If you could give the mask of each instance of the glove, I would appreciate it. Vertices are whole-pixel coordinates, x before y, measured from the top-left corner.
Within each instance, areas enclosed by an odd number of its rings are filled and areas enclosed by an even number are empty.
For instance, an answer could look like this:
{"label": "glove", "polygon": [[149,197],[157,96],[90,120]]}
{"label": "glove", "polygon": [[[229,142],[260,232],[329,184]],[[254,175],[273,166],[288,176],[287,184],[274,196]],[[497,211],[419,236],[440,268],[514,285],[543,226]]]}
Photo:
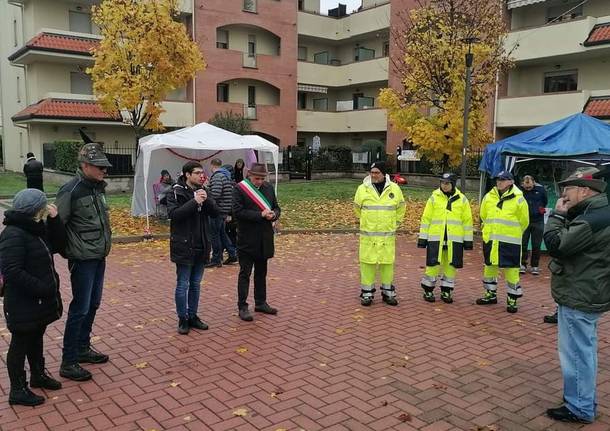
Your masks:
{"label": "glove", "polygon": [[419,238],[417,243],[417,247],[420,248],[426,248],[428,243],[429,242],[425,239]]}
{"label": "glove", "polygon": [[466,250],[473,250],[473,241],[464,241],[463,245],[463,249]]}

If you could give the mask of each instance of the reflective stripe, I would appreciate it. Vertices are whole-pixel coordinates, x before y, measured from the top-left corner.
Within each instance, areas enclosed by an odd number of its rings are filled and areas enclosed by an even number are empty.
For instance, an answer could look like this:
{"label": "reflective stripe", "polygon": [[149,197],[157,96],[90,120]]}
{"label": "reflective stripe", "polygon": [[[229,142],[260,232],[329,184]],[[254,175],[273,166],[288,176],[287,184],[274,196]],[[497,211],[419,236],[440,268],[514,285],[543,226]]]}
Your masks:
{"label": "reflective stripe", "polygon": [[405,201],[401,201],[396,205],[399,206],[406,206],[406,202]]}
{"label": "reflective stripe", "polygon": [[365,236],[384,237],[396,236],[394,231],[390,232],[374,232],[360,231],[360,235]]}
{"label": "reflective stripe", "polygon": [[429,228],[430,225],[428,224],[423,223],[420,225],[420,229],[425,229]]}
{"label": "reflective stripe", "polygon": [[428,233],[420,233],[419,236],[420,239],[428,239],[429,236]]}
{"label": "reflective stripe", "polygon": [[439,235],[430,235],[428,238],[429,241],[439,241],[441,240],[441,236]]}
{"label": "reflective stripe", "polygon": [[464,241],[473,241],[473,234],[472,232],[470,233],[465,233],[464,236]]}
{"label": "reflective stripe", "polygon": [[368,292],[368,293],[372,293],[375,291],[374,286],[375,285],[361,285],[361,290],[363,293]]}
{"label": "reflective stripe", "polygon": [[511,244],[516,244],[521,246],[522,242],[521,238],[515,238],[508,236],[504,235],[492,234],[490,236],[490,240],[496,240]]}
{"label": "reflective stripe", "polygon": [[381,287],[381,291],[384,296],[388,298],[392,298],[396,297],[396,294],[394,286],[390,285],[382,285]]}
{"label": "reflective stripe", "polygon": [[452,290],[455,286],[455,280],[453,279],[447,279],[443,276],[440,283],[441,288],[444,287],[451,288]]}
{"label": "reflective stripe", "polygon": [[483,283],[488,284],[497,284],[497,278],[493,277],[491,278],[483,278]]}
{"label": "reflective stripe", "polygon": [[420,282],[422,286],[429,287],[435,287],[436,281],[436,277],[428,276],[424,275],[421,280]]}
{"label": "reflective stripe", "polygon": [[467,199],[464,195],[462,198],[462,202],[465,203],[467,202]]}
{"label": "reflective stripe", "polygon": [[452,235],[447,235],[447,239],[454,242],[457,242],[461,243],[463,241],[463,237],[462,236]]}
{"label": "reflective stripe", "polygon": [[467,231],[473,231],[473,227],[471,226],[464,226],[464,230]]}
{"label": "reflective stripe", "polygon": [[431,223],[431,225],[442,225],[443,223],[443,221],[441,220],[432,220]]}
{"label": "reflective stripe", "polygon": [[396,208],[396,206],[392,205],[364,205],[360,208],[368,210],[395,210]]}
{"label": "reflective stripe", "polygon": [[449,225],[453,225],[462,226],[462,222],[458,220],[453,220],[449,219],[445,222]]}
{"label": "reflective stripe", "polygon": [[520,284],[513,284],[509,282],[506,283],[507,287],[507,293],[520,297],[524,294],[521,287]]}
{"label": "reflective stripe", "polygon": [[518,204],[520,204],[524,202],[524,198],[522,197],[521,196],[518,200]]}
{"label": "reflective stripe", "polygon": [[485,222],[483,223],[493,223],[500,224],[508,226],[516,227],[520,227],[521,226],[519,222],[515,221],[508,220],[502,219],[488,219],[483,221]]}

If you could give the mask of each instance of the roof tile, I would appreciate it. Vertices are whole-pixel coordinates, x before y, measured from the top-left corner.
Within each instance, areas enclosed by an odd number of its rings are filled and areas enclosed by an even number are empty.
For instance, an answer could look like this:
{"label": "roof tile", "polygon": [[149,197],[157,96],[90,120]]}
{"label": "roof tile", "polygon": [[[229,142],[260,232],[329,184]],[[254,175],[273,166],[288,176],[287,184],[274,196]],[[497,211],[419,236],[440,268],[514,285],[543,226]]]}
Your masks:
{"label": "roof tile", "polygon": [[585,107],[583,111],[584,113],[594,117],[601,118],[610,118],[610,96],[606,96],[602,97],[598,97],[590,98]]}
{"label": "roof tile", "polygon": [[44,99],[35,104],[29,106],[24,109],[11,118],[14,121],[21,121],[38,118],[39,119],[55,119],[59,120],[66,119],[92,120],[103,121],[120,121],[120,117],[110,115],[102,111],[99,105],[94,101],[59,99],[48,98],[50,99]]}
{"label": "roof tile", "polygon": [[40,50],[67,53],[80,55],[91,56],[92,50],[99,46],[99,39],[69,35],[43,32],[38,34],[31,39],[21,48],[10,56],[8,60],[13,61],[30,50]]}
{"label": "roof tile", "polygon": [[606,24],[601,24],[594,26],[589,35],[587,39],[583,45],[587,46],[610,43],[610,23],[604,23]]}

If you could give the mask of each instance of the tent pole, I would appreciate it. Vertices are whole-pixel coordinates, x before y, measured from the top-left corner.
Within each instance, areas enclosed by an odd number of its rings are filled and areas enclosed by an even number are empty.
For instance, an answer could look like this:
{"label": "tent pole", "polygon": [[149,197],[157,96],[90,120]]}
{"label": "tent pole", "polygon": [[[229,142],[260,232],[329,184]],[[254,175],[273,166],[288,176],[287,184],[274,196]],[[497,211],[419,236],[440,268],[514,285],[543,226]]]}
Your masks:
{"label": "tent pole", "polygon": [[486,172],[484,171],[483,170],[480,179],[479,192],[478,201],[480,206],[480,202],[481,204],[484,189],[484,185],[486,181]]}

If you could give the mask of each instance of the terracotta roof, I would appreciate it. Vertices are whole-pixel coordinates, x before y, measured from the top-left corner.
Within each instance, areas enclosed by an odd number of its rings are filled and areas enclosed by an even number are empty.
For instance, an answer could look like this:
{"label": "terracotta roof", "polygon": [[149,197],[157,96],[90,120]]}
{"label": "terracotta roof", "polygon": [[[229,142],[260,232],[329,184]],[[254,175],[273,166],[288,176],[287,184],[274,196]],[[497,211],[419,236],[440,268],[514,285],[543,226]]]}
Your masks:
{"label": "terracotta roof", "polygon": [[91,56],[91,50],[99,45],[99,39],[43,32],[37,35],[26,43],[27,44],[11,55],[8,59],[12,61],[21,56],[29,50],[46,51]]}
{"label": "terracotta roof", "polygon": [[109,121],[121,121],[120,117],[111,115],[104,113],[95,101],[72,100],[48,98],[50,99],[44,99],[35,104],[29,106],[24,109],[12,117],[12,120],[16,122],[34,119],[78,120]]}
{"label": "terracotta roof", "polygon": [[590,46],[610,43],[610,23],[605,23],[594,26],[585,42],[582,44],[585,46]]}
{"label": "terracotta roof", "polygon": [[601,97],[591,97],[588,101],[583,110],[584,113],[594,117],[605,119],[610,118],[610,96],[603,96]]}

